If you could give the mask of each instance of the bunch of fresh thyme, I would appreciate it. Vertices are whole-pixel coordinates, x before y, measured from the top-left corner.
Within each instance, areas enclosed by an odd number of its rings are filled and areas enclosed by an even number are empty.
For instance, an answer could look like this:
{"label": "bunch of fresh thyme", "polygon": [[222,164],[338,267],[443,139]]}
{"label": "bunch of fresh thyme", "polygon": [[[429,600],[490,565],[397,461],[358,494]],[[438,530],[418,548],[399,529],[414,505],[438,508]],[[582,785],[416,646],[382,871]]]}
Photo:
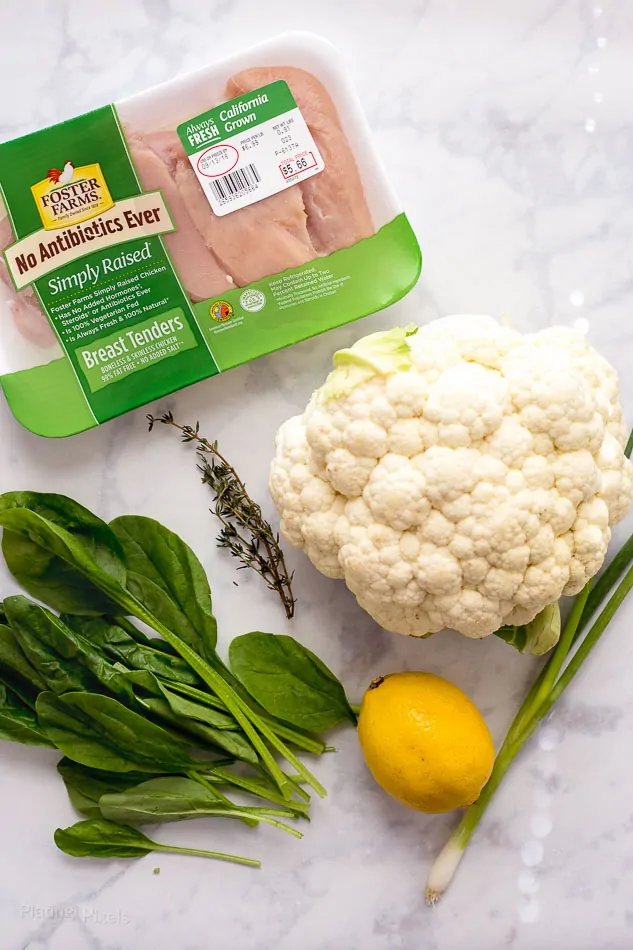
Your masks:
{"label": "bunch of fresh thyme", "polygon": [[223,524],[217,539],[218,546],[227,548],[231,554],[242,562],[238,569],[253,568],[267,583],[268,587],[278,593],[289,619],[294,616],[295,599],[293,595],[291,585],[293,574],[288,574],[278,535],[274,533],[270,525],[264,518],[260,507],[248,494],[244,483],[230,464],[218,449],[217,441],[211,442],[199,435],[199,422],[194,427],[177,423],[170,411],[158,418],[148,413],[149,431],[159,422],[179,429],[183,443],[195,442],[198,448],[199,470],[202,475],[202,481],[214,491],[214,506],[212,511]]}

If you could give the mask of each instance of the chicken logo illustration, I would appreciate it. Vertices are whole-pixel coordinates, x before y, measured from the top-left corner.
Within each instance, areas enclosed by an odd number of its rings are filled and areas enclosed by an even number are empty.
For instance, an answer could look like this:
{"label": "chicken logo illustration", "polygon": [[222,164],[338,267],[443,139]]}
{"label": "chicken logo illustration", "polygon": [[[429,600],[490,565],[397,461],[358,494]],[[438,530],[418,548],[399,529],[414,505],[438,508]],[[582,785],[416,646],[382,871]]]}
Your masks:
{"label": "chicken logo illustration", "polygon": [[67,184],[72,180],[75,169],[73,163],[69,160],[65,162],[63,172],[56,168],[49,169],[47,176],[49,182],[56,184]]}
{"label": "chicken logo illustration", "polygon": [[76,166],[72,160],[66,159],[62,168],[55,166],[50,167],[45,178],[30,188],[45,230],[53,230],[87,220],[112,208],[114,204],[99,164]]}

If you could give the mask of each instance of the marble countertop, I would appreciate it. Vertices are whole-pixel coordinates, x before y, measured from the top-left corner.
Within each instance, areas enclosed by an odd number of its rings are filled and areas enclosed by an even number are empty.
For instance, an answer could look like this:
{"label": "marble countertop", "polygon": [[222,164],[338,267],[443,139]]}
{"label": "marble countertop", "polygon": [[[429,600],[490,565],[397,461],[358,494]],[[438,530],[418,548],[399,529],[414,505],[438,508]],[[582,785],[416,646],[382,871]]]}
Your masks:
{"label": "marble countertop", "polygon": [[[630,90],[633,80],[633,5],[615,0],[390,0],[326,0],[304,5],[278,0],[113,0],[99,4],[73,0],[2,0],[0,16],[0,140],[126,95],[287,29],[312,29],[339,44],[373,128],[379,148],[420,239],[426,259],[421,282],[405,301],[386,312],[189,388],[163,403],[219,441],[272,517],[265,481],[276,427],[301,406],[326,373],[332,352],[362,334],[392,324],[463,311],[504,314],[521,330],[562,322],[580,327],[620,371],[629,423],[633,416],[633,382],[627,371],[631,352],[633,148]],[[455,823],[455,815],[428,817],[406,811],[384,796],[367,775],[352,730],[337,736],[338,751],[316,765],[329,792],[300,843],[273,830],[195,822],[160,829],[159,838],[260,856],[261,872],[173,855],[132,861],[77,861],[56,851],[51,831],[75,820],[49,752],[2,743],[0,766],[0,944],[3,950],[295,950],[492,950],[623,950],[633,945],[630,877],[633,860],[631,636],[633,602],[625,606],[553,717],[517,761],[492,806],[444,902],[431,912],[423,903],[423,887],[431,859]],[[28,488],[69,493],[107,519],[123,512],[150,514],[180,532],[201,556],[210,575],[224,648],[232,636],[256,628],[285,631],[280,609],[256,576],[235,575],[233,562],[213,544],[216,531],[191,453],[166,431],[147,434],[143,409],[64,442],[45,441],[22,430],[0,400],[0,490]],[[476,644],[450,632],[421,643],[382,632],[361,611],[343,585],[319,576],[302,555],[290,550],[300,604],[292,631],[339,672],[354,697],[380,672],[425,668],[445,675],[470,693],[500,740],[536,666],[493,637]],[[2,593],[16,586],[2,574]]]}

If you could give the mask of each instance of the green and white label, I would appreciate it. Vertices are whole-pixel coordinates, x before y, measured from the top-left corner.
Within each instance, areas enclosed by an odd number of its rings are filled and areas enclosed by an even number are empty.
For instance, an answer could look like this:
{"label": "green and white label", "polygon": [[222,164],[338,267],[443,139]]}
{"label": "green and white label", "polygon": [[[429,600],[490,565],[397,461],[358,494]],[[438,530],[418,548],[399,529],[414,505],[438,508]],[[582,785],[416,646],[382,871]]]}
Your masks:
{"label": "green and white label", "polygon": [[182,309],[176,308],[158,316],[133,325],[133,329],[124,330],[78,348],[75,352],[75,358],[93,393],[133,372],[146,368],[166,358],[197,346],[196,339]]}
{"label": "green and white label", "polygon": [[279,80],[224,103],[178,126],[178,133],[203,191],[215,214],[221,216],[252,204],[284,190],[321,172],[326,166],[286,81]]}
{"label": "green and white label", "polygon": [[[161,237],[175,228],[161,191],[142,192],[114,109],[108,106],[64,123],[0,145],[0,183],[16,240],[3,253],[16,292],[30,284],[65,353],[70,374],[62,385],[67,404],[45,388],[36,393],[40,406],[37,431],[65,431],[85,416],[79,411],[68,412],[71,392],[83,399],[94,422],[103,422],[153,398],[219,372]],[[23,407],[33,397],[22,389],[20,398]]]}

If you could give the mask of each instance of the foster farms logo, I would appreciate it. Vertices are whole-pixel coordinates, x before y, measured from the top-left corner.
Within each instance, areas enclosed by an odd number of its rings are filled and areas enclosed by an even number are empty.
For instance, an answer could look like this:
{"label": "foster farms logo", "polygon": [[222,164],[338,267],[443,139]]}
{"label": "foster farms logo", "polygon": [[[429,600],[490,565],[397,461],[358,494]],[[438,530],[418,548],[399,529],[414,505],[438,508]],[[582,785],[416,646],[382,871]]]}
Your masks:
{"label": "foster farms logo", "polygon": [[75,167],[72,161],[67,160],[62,169],[52,168],[48,171],[47,177],[30,187],[45,230],[52,230],[87,220],[112,208],[114,204],[99,164],[93,164]]}

